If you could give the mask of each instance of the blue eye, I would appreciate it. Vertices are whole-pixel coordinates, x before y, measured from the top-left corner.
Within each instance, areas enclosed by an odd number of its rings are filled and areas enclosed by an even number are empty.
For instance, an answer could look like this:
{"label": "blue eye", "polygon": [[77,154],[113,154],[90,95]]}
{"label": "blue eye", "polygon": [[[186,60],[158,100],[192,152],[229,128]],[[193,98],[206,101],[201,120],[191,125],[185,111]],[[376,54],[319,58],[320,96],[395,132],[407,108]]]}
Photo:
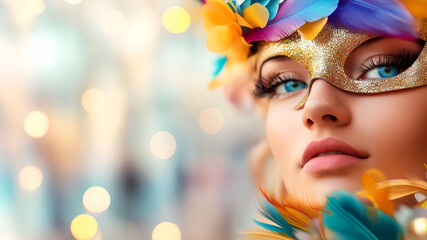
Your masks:
{"label": "blue eye", "polygon": [[286,80],[285,82],[281,84],[277,87],[276,92],[278,94],[290,93],[307,88],[307,84],[305,82],[297,80]]}
{"label": "blue eye", "polygon": [[382,67],[377,67],[370,70],[366,73],[366,77],[365,78],[369,79],[373,79],[390,78],[396,76],[401,72],[399,68],[398,67],[390,66],[380,66]]}

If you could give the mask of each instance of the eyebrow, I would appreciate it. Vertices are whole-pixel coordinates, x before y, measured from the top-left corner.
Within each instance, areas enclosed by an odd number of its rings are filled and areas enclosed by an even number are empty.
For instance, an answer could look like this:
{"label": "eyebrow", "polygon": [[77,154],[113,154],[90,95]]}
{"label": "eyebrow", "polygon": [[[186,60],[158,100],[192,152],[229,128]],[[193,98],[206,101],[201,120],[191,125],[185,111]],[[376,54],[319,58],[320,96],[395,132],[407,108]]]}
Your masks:
{"label": "eyebrow", "polygon": [[284,55],[278,55],[268,58],[262,62],[259,68],[259,74],[260,74],[264,64],[271,61],[281,61],[286,60],[284,61],[293,60],[292,58]]}
{"label": "eyebrow", "polygon": [[[275,61],[283,61],[293,60],[292,58],[284,55],[277,55],[268,58],[262,62],[259,68],[259,70],[258,75],[256,79],[255,84],[260,84],[262,78],[261,75],[262,69],[264,64],[268,62]],[[255,67],[256,68],[256,64]],[[256,71],[256,69],[254,70]]]}

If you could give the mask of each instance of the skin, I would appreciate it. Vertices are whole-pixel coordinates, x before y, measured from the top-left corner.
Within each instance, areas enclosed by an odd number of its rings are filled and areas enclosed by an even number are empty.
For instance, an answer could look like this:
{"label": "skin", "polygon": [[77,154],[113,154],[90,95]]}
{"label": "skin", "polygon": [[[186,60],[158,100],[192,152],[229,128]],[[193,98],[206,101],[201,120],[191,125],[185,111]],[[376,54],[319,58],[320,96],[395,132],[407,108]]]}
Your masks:
{"label": "skin", "polygon": [[[360,182],[361,175],[368,169],[375,168],[383,172],[388,179],[406,178],[410,176],[424,179],[427,171],[424,166],[427,158],[427,109],[424,105],[427,101],[427,86],[390,92],[373,94],[365,94],[349,93],[335,87],[323,80],[316,80],[313,84],[310,94],[303,108],[299,110],[294,110],[294,106],[299,103],[304,94],[304,90],[284,96],[274,96],[269,101],[266,119],[266,132],[269,145],[280,170],[283,183],[288,193],[296,197],[310,197],[317,201],[323,201],[325,196],[335,190],[346,190],[354,192],[362,189]],[[315,173],[309,173],[302,170],[301,163],[301,158],[307,146],[311,141],[333,136],[352,146],[369,157],[364,160],[338,169]],[[359,69],[360,65],[381,54],[386,54],[399,49],[421,51],[422,47],[418,42],[387,38],[362,44],[349,55],[345,67],[345,71],[348,76],[357,79],[365,78]],[[269,59],[264,63],[260,71],[261,77],[274,73],[287,74],[298,80],[309,82],[311,78],[307,70],[295,61],[286,57]],[[414,204],[414,199],[411,197],[404,200],[410,204]]]}

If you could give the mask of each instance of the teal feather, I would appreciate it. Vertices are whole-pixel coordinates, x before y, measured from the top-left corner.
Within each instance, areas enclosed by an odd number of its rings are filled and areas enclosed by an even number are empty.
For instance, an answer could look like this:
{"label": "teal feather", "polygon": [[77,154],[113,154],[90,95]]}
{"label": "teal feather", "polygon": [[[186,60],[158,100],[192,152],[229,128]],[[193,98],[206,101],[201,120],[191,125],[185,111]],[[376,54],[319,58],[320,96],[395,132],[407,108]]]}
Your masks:
{"label": "teal feather", "polygon": [[224,67],[226,63],[227,59],[227,57],[219,57],[216,61],[215,65],[215,69],[213,73],[213,77],[217,77]]}
{"label": "teal feather", "polygon": [[267,201],[263,201],[261,204],[261,209],[260,213],[266,218],[278,225],[279,226],[276,226],[269,224],[264,223],[254,220],[258,225],[269,230],[285,234],[293,238],[295,238],[294,232],[295,230],[282,216],[278,210],[271,204]]}
{"label": "teal feather", "polygon": [[275,18],[276,14],[277,14],[280,2],[280,0],[270,0],[268,4],[265,7],[268,9],[269,13],[269,21],[270,21]]}
{"label": "teal feather", "polygon": [[366,206],[349,193],[344,191],[334,192],[333,196],[328,197],[327,201],[322,210],[323,224],[333,232],[335,239],[356,240],[362,239],[371,240],[399,240],[402,236],[402,231],[396,221],[390,216],[378,209]]}
{"label": "teal feather", "polygon": [[245,9],[251,5],[252,4],[252,0],[245,0],[240,6],[241,9]]}
{"label": "teal feather", "polygon": [[269,13],[269,20],[272,20],[276,15],[277,14],[280,2],[280,0],[246,0],[240,4],[237,8],[237,10],[241,16],[243,16],[242,11],[243,10],[256,3],[258,3],[266,7]]}

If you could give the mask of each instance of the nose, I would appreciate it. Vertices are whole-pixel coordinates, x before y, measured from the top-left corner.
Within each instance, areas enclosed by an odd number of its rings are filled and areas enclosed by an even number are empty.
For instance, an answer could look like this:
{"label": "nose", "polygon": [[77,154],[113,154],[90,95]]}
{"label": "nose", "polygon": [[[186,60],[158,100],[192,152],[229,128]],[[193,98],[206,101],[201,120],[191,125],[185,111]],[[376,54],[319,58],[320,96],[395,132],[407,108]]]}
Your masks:
{"label": "nose", "polygon": [[347,105],[348,102],[346,98],[347,93],[335,87],[326,81],[319,79],[312,82],[311,90],[303,108],[302,119],[303,123],[307,128],[312,129],[318,127],[323,127],[327,126],[332,127],[339,127],[347,125],[351,122],[351,113]]}

